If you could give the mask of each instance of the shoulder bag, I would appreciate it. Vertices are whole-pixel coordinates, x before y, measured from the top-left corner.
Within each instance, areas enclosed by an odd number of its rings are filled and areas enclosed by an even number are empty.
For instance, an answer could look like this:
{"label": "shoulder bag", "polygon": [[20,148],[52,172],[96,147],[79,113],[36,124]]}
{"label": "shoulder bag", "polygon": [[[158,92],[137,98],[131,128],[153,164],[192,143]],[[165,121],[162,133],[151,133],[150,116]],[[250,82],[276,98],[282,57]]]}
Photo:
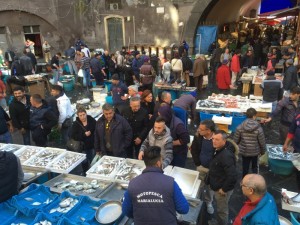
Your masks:
{"label": "shoulder bag", "polygon": [[[84,143],[81,141],[74,140],[73,138],[70,138],[67,143],[67,149],[74,152],[82,153],[84,149]],[[85,132],[86,130],[79,122],[75,121],[76,122],[82,127]]]}

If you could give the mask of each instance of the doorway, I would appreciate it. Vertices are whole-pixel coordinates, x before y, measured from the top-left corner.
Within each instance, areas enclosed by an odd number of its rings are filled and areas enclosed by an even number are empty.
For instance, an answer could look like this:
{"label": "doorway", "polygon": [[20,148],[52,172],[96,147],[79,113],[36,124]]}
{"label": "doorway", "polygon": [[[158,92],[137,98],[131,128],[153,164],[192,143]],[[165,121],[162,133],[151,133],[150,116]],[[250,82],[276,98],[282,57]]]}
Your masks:
{"label": "doorway", "polygon": [[124,19],[123,17],[113,16],[114,17],[109,17],[105,18],[105,22],[106,40],[108,45],[108,49],[112,52],[120,51],[125,44],[124,41],[125,40],[124,35]]}
{"label": "doorway", "polygon": [[28,38],[31,41],[35,42],[34,49],[35,56],[42,58],[43,58],[42,44],[41,39],[40,31],[39,26],[24,26],[23,29],[24,30],[25,42]]}

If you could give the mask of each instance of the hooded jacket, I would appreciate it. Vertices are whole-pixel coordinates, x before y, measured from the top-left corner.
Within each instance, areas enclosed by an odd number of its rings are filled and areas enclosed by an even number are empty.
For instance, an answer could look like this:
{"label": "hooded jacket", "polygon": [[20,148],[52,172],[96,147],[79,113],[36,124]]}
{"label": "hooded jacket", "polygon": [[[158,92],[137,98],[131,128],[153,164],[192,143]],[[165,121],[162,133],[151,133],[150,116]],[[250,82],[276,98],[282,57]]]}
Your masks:
{"label": "hooded jacket", "polygon": [[141,146],[140,151],[144,151],[150,147],[151,146],[159,146],[161,149],[161,154],[163,161],[163,168],[167,167],[172,161],[173,159],[173,146],[172,141],[173,141],[171,136],[170,131],[168,127],[166,127],[166,129],[160,134],[159,135],[154,133],[154,129],[151,129],[147,137],[144,141]]}
{"label": "hooded jacket", "polygon": [[250,119],[246,119],[243,123],[238,126],[234,135],[234,140],[239,146],[239,150],[241,154],[242,155],[248,157],[252,156],[256,156],[260,154],[262,155],[265,153],[266,147],[265,138],[262,127],[261,126],[256,120],[252,119],[248,118]]}

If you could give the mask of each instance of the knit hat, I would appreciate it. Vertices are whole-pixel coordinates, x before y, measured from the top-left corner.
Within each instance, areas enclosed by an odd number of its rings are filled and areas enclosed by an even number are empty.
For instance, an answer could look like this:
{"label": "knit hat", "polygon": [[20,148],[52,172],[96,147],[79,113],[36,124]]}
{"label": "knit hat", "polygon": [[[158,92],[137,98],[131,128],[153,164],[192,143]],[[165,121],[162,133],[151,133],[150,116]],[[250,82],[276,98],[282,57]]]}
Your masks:
{"label": "knit hat", "polygon": [[135,85],[131,85],[127,88],[130,89],[134,90],[132,91],[138,92],[138,87]]}

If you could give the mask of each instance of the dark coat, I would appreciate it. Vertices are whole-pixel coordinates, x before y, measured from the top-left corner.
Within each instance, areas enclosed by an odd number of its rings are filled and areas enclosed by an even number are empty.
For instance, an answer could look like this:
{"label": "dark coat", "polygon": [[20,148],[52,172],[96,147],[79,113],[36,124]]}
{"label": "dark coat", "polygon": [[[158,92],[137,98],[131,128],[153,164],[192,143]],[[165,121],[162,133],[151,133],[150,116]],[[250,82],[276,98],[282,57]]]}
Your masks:
{"label": "dark coat", "polygon": [[[126,148],[130,146],[132,141],[132,130],[128,122],[122,116],[115,114],[113,119],[111,122],[111,132],[110,139],[112,140],[111,143],[113,155],[116,156],[126,157]],[[107,154],[106,143],[104,136],[105,138],[105,125],[106,121],[104,116],[101,116],[97,122],[96,124],[95,137],[95,143],[94,147],[96,152],[100,152],[105,155]]]}
{"label": "dark coat", "polygon": [[290,90],[294,87],[298,86],[298,77],[297,68],[295,66],[291,65],[286,69],[283,80],[283,89],[286,90]]}
{"label": "dark coat", "polygon": [[192,72],[193,68],[193,63],[191,59],[189,57],[185,56],[186,57],[182,57],[181,61],[182,59],[183,71],[183,72],[188,71]]}
{"label": "dark coat", "polygon": [[15,60],[12,62],[11,69],[11,75],[20,76],[22,76],[24,74],[23,71],[22,66],[20,62],[20,60]]}
{"label": "dark coat", "polygon": [[30,109],[31,105],[30,101],[30,97],[29,95],[25,95],[26,99],[26,105],[14,98],[12,102],[9,106],[9,112],[14,128],[21,129],[21,128],[30,129],[30,123],[29,125],[30,117]]}
{"label": "dark coat", "polygon": [[256,156],[260,154],[262,155],[265,153],[266,147],[265,138],[263,130],[261,126],[256,120],[252,119],[246,119],[243,123],[238,126],[234,135],[234,140],[239,146],[239,150],[241,154],[242,155],[247,157],[250,156]]}
{"label": "dark coat", "polygon": [[31,60],[33,66],[35,66],[37,64],[37,60],[34,54],[30,52],[28,52],[27,55]]}
{"label": "dark coat", "polygon": [[[85,144],[84,145],[85,150],[89,150],[94,148],[94,136],[96,124],[96,120],[92,117],[89,115],[87,115],[87,126],[85,127],[83,127],[83,125],[79,118],[77,117],[75,122],[72,124],[71,133],[71,138],[77,141],[81,141]],[[86,131],[90,131],[91,133],[91,135],[90,136],[86,136],[85,133]]]}
{"label": "dark coat", "polygon": [[123,117],[127,120],[131,127],[133,132],[133,139],[137,138],[137,137],[141,139],[142,141],[147,137],[148,133],[148,127],[149,117],[146,111],[142,108],[141,108],[136,112],[134,113],[131,109],[130,107],[126,107],[123,112]]}
{"label": "dark coat", "polygon": [[210,186],[213,191],[218,191],[221,187],[224,192],[227,192],[233,190],[237,180],[236,164],[236,160],[234,154],[224,146],[222,149],[218,150],[215,151],[213,158],[210,164],[209,171],[209,182]]}

